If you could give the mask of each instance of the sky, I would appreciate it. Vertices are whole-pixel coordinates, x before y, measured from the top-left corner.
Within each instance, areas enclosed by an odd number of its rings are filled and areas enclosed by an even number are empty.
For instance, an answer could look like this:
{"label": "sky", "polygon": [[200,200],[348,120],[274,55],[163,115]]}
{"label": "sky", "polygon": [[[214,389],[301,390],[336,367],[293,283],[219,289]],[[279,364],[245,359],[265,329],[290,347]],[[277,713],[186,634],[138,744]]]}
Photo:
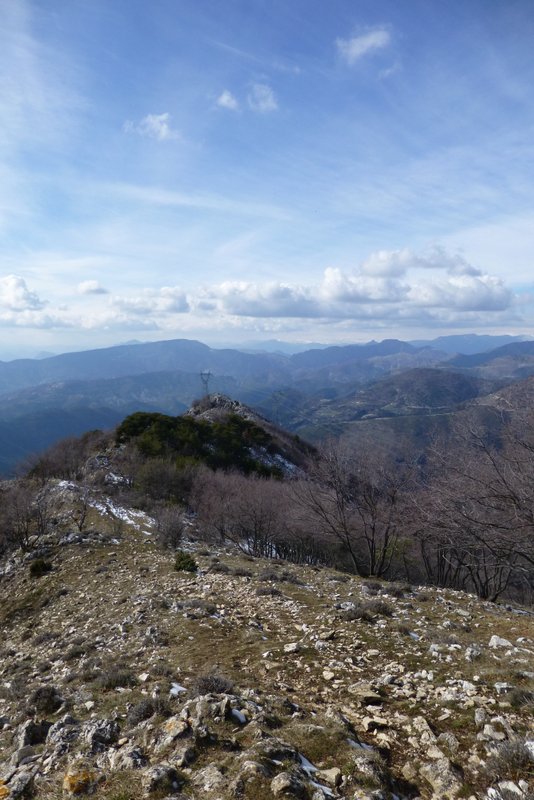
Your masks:
{"label": "sky", "polygon": [[534,334],[534,2],[528,0],[247,0],[0,0],[0,359],[150,340],[193,337],[214,346],[270,339],[300,342],[346,343],[388,338],[417,339],[462,332]]}

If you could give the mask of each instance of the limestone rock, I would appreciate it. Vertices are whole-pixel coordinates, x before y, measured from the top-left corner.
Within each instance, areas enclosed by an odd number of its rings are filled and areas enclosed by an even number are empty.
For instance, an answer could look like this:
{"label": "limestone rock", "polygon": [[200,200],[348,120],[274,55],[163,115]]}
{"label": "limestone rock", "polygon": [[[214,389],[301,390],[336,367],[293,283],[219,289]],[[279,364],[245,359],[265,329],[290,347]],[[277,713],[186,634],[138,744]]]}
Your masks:
{"label": "limestone rock", "polygon": [[120,732],[119,726],[117,722],[112,720],[97,720],[86,723],[83,727],[82,734],[82,738],[89,746],[92,753],[101,752],[118,740]]}
{"label": "limestone rock", "polygon": [[450,762],[448,759],[444,758],[422,766],[419,771],[421,777],[425,779],[432,788],[434,800],[455,800],[462,788],[462,782],[454,771]]}
{"label": "limestone rock", "polygon": [[290,772],[280,772],[271,782],[271,790],[274,796],[287,796],[300,798],[304,798],[306,795],[306,784],[300,777]]}
{"label": "limestone rock", "polygon": [[180,788],[181,782],[175,769],[169,765],[162,764],[150,768],[143,776],[143,788],[148,794],[165,792],[174,793]]}
{"label": "limestone rock", "polygon": [[505,647],[509,648],[513,648],[512,643],[506,639],[503,638],[496,635],[493,635],[490,639],[488,646],[493,649]]}

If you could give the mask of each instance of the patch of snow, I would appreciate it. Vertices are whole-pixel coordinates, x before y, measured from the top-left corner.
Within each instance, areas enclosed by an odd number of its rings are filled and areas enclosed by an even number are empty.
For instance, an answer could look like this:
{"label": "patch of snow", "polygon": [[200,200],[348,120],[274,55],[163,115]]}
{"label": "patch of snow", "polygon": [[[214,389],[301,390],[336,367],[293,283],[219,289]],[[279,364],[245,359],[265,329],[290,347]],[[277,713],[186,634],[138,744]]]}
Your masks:
{"label": "patch of snow", "polygon": [[241,724],[246,724],[247,720],[246,716],[243,713],[243,712],[237,709],[232,709],[231,712],[232,716]]}
{"label": "patch of snow", "polygon": [[301,766],[309,775],[313,773],[318,771],[318,768],[313,765],[305,756],[300,753],[297,754],[299,758]]}
{"label": "patch of snow", "polygon": [[179,684],[175,682],[171,683],[171,688],[169,694],[174,697],[178,697],[181,693],[183,693],[187,692],[187,689]]}
{"label": "patch of snow", "polygon": [[374,748],[370,745],[363,742],[358,742],[352,739],[353,738],[348,738],[347,741],[350,746],[354,748],[361,749],[369,751],[374,751]]}
{"label": "patch of snow", "polygon": [[137,530],[141,530],[141,522],[145,525],[150,525],[154,523],[154,520],[144,512],[133,509],[127,509],[114,503],[109,497],[102,501],[92,500],[89,504],[103,515],[108,515],[127,523]]}

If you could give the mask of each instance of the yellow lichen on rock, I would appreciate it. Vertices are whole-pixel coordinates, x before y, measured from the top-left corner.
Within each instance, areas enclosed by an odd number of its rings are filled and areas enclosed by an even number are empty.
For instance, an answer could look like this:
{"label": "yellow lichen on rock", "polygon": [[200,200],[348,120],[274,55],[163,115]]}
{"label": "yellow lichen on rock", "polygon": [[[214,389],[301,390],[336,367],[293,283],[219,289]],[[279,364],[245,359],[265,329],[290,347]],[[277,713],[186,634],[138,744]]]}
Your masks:
{"label": "yellow lichen on rock", "polygon": [[93,790],[97,781],[97,773],[83,769],[79,770],[70,770],[65,774],[63,782],[63,790],[73,795],[75,795],[87,793]]}
{"label": "yellow lichen on rock", "polygon": [[4,799],[9,797],[10,793],[9,789],[6,785],[4,781],[0,780],[0,800],[4,800]]}

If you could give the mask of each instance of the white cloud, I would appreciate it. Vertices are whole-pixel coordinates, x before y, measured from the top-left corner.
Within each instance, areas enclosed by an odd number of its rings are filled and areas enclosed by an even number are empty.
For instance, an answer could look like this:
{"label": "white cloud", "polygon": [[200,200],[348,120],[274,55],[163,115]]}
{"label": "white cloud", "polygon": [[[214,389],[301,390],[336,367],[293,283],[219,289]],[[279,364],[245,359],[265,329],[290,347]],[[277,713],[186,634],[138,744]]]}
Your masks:
{"label": "white cloud", "polygon": [[317,300],[312,297],[310,291],[305,287],[294,286],[273,282],[262,284],[235,282],[226,282],[208,292],[207,301],[215,300],[219,309],[226,314],[249,317],[315,317],[320,316],[320,309]]}
{"label": "white cloud", "polygon": [[254,318],[273,318],[346,319],[373,318],[378,323],[388,320],[411,318],[425,324],[451,314],[480,313],[494,314],[511,310],[514,304],[513,294],[500,278],[480,272],[470,265],[460,256],[438,247],[434,247],[420,255],[408,249],[395,251],[380,251],[372,255],[358,268],[349,272],[336,268],[327,268],[319,284],[302,285],[279,282],[257,283],[237,281],[228,282],[206,289],[200,295],[193,292],[191,302],[193,311],[215,311],[219,313]]}
{"label": "white cloud", "polygon": [[158,114],[147,114],[138,124],[128,120],[123,124],[123,130],[127,133],[136,133],[144,137],[155,139],[159,141],[165,141],[181,139],[181,135],[178,130],[172,128],[170,123],[171,117],[169,112]]}
{"label": "white cloud", "polygon": [[383,28],[379,28],[361,35],[346,39],[337,38],[336,43],[338,51],[341,56],[349,65],[353,65],[361,58],[367,54],[385,48],[390,44],[391,38],[389,31]]}
{"label": "white cloud", "polygon": [[184,313],[188,312],[190,308],[188,300],[184,291],[178,287],[163,287],[159,290],[149,289],[143,290],[140,295],[131,297],[125,296],[113,296],[111,305],[129,313],[142,315],[149,314],[153,315],[175,313]]}
{"label": "white cloud", "polygon": [[441,281],[424,284],[414,284],[410,291],[410,299],[414,305],[430,308],[439,308],[462,311],[503,311],[510,308],[513,299],[511,291],[496,277],[488,275],[475,276],[466,274],[453,275],[446,281]]}
{"label": "white cloud", "polygon": [[235,96],[228,90],[224,90],[218,98],[217,101],[217,105],[222,108],[229,110],[235,111],[239,109],[239,103]]}
{"label": "white cloud", "polygon": [[187,290],[180,286],[149,287],[111,295],[105,305],[97,298],[104,290],[96,280],[81,281],[78,287],[78,300],[64,293],[44,310],[45,304],[20,275],[11,274],[0,278],[0,324],[3,328],[54,329],[67,328],[82,331],[159,330],[180,333],[198,326],[211,329],[279,326],[279,330],[329,324],[338,330],[345,326],[348,336],[362,330],[387,330],[389,336],[393,327],[408,326],[414,331],[434,328],[521,325],[520,311],[531,299],[514,296],[502,279],[472,267],[461,255],[436,246],[421,252],[404,249],[376,252],[352,270],[329,266],[318,279],[300,282],[233,280],[204,286],[192,285]]}
{"label": "white cloud", "polygon": [[78,293],[85,295],[90,295],[107,294],[108,292],[105,288],[100,285],[98,281],[94,280],[87,280],[79,283],[78,286]]}
{"label": "white cloud", "polygon": [[14,274],[11,274],[4,277],[0,278],[0,307],[12,311],[17,312],[42,309],[45,305],[45,302],[41,300],[36,293],[29,290],[25,281],[22,277]]}
{"label": "white cloud", "polygon": [[259,83],[252,84],[252,86],[247,96],[247,100],[250,108],[254,111],[261,113],[268,113],[278,109],[278,103],[275,95],[272,89],[267,84]]}
{"label": "white cloud", "polygon": [[481,275],[480,270],[468,263],[465,258],[458,253],[450,253],[437,244],[421,253],[416,253],[407,248],[400,250],[389,251],[383,250],[372,253],[361,265],[361,271],[366,274],[377,276],[402,276],[410,269],[433,270],[442,270],[452,275]]}
{"label": "white cloud", "polygon": [[357,272],[351,275],[344,274],[339,268],[329,268],[325,271],[320,293],[328,300],[343,303],[390,303],[403,301],[407,295],[408,288],[393,278],[381,276],[376,277]]}

